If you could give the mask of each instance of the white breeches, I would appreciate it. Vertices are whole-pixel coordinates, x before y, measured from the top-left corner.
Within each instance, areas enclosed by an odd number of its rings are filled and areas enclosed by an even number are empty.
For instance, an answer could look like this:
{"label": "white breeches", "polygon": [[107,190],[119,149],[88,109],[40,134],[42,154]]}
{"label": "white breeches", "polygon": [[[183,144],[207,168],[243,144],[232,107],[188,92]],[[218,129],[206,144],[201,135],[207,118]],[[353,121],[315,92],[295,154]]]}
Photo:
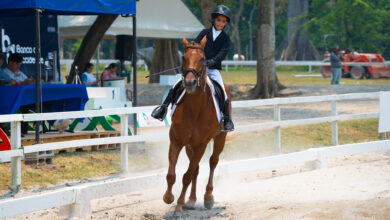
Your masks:
{"label": "white breeches", "polygon": [[221,87],[223,90],[225,98],[225,100],[227,100],[227,96],[224,85],[221,75],[218,69],[209,69],[208,72],[209,77],[213,80],[217,82]]}

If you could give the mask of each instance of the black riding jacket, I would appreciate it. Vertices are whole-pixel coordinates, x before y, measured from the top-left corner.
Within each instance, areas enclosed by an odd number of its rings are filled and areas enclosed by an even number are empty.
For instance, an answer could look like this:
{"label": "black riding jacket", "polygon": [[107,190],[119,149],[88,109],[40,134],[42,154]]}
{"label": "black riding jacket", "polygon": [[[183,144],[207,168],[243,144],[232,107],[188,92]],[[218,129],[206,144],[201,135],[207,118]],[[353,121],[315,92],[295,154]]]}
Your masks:
{"label": "black riding jacket", "polygon": [[222,61],[226,56],[228,52],[230,44],[230,39],[228,35],[222,30],[222,31],[215,40],[214,42],[213,40],[212,31],[212,27],[207,29],[203,29],[199,34],[195,40],[195,42],[200,43],[200,42],[206,34],[207,38],[207,42],[204,50],[205,52],[206,60],[212,59],[217,62],[213,65],[208,67],[210,68],[208,69],[217,69],[221,70],[221,65]]}

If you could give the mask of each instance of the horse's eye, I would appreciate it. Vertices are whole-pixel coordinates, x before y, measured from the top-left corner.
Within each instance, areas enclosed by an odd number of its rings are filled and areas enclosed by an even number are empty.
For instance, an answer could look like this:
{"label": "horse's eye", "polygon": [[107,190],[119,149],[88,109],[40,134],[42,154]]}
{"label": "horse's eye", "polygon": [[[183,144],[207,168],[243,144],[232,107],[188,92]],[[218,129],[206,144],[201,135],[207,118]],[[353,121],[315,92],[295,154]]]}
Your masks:
{"label": "horse's eye", "polygon": [[201,58],[200,60],[201,62],[205,62],[205,58]]}

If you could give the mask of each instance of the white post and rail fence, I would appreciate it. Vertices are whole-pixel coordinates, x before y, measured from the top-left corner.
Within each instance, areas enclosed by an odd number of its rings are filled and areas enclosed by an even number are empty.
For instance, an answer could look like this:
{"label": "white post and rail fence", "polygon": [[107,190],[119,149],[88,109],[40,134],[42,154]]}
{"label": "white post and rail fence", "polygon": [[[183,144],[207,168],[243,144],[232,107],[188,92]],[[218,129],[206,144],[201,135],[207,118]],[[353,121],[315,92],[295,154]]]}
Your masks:
{"label": "white post and rail fence", "polygon": [[[232,108],[267,106],[274,106],[274,121],[237,126],[235,132],[258,131],[262,129],[274,129],[275,156],[228,162],[221,162],[216,169],[215,176],[224,176],[231,174],[297,164],[308,162],[314,162],[316,168],[326,167],[326,159],[332,157],[367,152],[390,150],[390,140],[380,140],[371,142],[342,145],[338,145],[337,121],[372,118],[379,118],[379,112],[340,115],[337,111],[337,102],[346,100],[367,99],[379,99],[380,92],[360,93],[337,95],[285,98],[278,98],[262,100],[238,101],[232,102]],[[21,186],[21,157],[27,153],[104,144],[121,144],[121,173],[128,173],[128,154],[127,143],[143,141],[150,141],[169,140],[168,132],[144,135],[128,136],[128,120],[129,114],[151,112],[154,106],[146,107],[120,108],[97,110],[68,112],[29,114],[0,115],[0,123],[11,122],[11,141],[12,149],[8,151],[0,151],[0,158],[11,157],[11,189],[16,190]],[[159,186],[165,183],[165,172],[139,177],[126,177],[100,183],[89,184],[21,198],[0,200],[0,218],[56,207],[60,207],[60,214],[72,217],[85,217],[91,215],[90,201],[94,199],[137,191]],[[113,115],[121,115],[121,136],[40,144],[21,147],[21,122],[90,117]],[[285,154],[280,154],[282,148],[281,143],[281,127],[322,123],[331,121],[332,133],[332,147],[318,147],[303,151]],[[331,102],[331,116],[293,120],[281,120],[280,106],[304,103],[318,103],[320,102]],[[208,166],[203,164],[200,168],[200,178],[207,176]],[[179,176],[185,171],[178,171]]]}
{"label": "white post and rail fence", "polygon": [[[276,66],[308,66],[310,73],[313,66],[329,66],[330,64],[329,62],[317,61],[275,61]],[[257,60],[224,60],[221,65],[225,67],[225,71],[229,71],[229,66],[252,66],[256,67],[257,63]],[[383,65],[390,65],[390,61],[383,63],[363,62],[351,63],[347,63],[347,65],[352,66],[360,66]],[[118,60],[106,59],[100,60],[92,59],[91,62],[95,64],[99,63],[107,66],[111,63],[116,63]],[[72,59],[61,59],[60,61],[61,65],[65,65],[67,73],[69,72],[73,61]],[[138,66],[144,66],[147,72],[147,67],[146,63],[142,60],[138,60],[137,63]],[[132,63],[129,61],[125,61],[125,65],[129,65]]]}

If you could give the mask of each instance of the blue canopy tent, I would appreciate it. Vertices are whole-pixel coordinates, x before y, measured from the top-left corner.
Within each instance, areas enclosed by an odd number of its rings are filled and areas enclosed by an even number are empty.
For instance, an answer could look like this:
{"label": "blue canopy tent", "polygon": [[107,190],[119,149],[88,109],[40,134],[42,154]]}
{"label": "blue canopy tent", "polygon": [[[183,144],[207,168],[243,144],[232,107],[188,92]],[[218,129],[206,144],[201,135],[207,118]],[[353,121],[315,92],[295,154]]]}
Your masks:
{"label": "blue canopy tent", "polygon": [[[40,60],[41,55],[40,28],[40,14],[57,15],[107,15],[112,14],[131,15],[133,19],[133,56],[132,65],[133,63],[134,84],[133,82],[134,96],[133,104],[136,105],[136,69],[136,9],[136,0],[84,0],[80,1],[70,0],[17,0],[19,1],[11,0],[2,0],[0,6],[1,16],[14,16],[35,15],[35,45],[36,51],[35,56],[35,60]],[[41,67],[39,62],[35,62],[36,90],[36,112],[41,112],[40,105],[40,93]],[[37,121],[36,126],[36,142],[39,143],[39,127]]]}

